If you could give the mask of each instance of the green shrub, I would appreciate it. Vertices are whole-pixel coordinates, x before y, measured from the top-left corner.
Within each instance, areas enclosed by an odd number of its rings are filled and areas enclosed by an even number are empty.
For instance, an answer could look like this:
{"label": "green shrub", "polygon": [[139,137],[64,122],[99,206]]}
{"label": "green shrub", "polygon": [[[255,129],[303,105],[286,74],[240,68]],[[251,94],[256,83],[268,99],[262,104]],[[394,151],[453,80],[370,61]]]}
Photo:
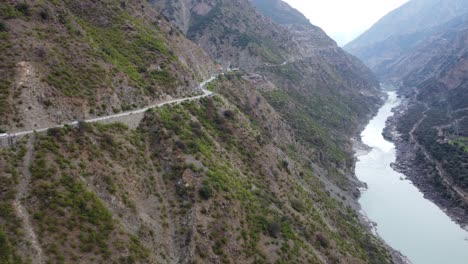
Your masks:
{"label": "green shrub", "polygon": [[204,185],[200,188],[199,193],[200,197],[205,200],[206,200],[210,199],[213,195],[213,191],[212,191],[211,187],[207,186],[208,185]]}
{"label": "green shrub", "polygon": [[289,165],[288,161],[287,160],[283,160],[282,162],[281,160],[281,168],[286,169],[288,169]]}
{"label": "green shrub", "polygon": [[7,27],[5,23],[6,22],[0,21],[0,32],[6,32],[7,31]]}
{"label": "green shrub", "polygon": [[277,238],[281,230],[281,227],[279,223],[277,222],[270,222],[268,226],[268,232],[271,237],[276,238]]}
{"label": "green shrub", "polygon": [[299,212],[303,212],[305,209],[304,203],[302,201],[295,199],[291,201],[291,205],[293,209]]}
{"label": "green shrub", "polygon": [[11,263],[11,251],[10,244],[6,235],[3,230],[3,228],[0,228],[0,263]]}
{"label": "green shrub", "polygon": [[78,124],[78,129],[83,132],[90,131],[92,130],[92,125],[84,121],[79,121]]}
{"label": "green shrub", "polygon": [[235,113],[231,110],[228,110],[224,111],[224,116],[228,119],[234,119],[235,115]]}
{"label": "green shrub", "polygon": [[16,10],[25,16],[29,16],[30,15],[30,11],[29,7],[30,8],[28,4],[24,2],[23,3],[19,3],[15,6]]}
{"label": "green shrub", "polygon": [[324,248],[328,248],[330,245],[330,243],[327,238],[323,235],[319,233],[319,234],[316,235],[316,241],[320,246]]}
{"label": "green shrub", "polygon": [[48,20],[50,17],[49,10],[45,8],[43,9],[39,12],[39,14],[42,20]]}
{"label": "green shrub", "polygon": [[63,132],[61,128],[51,128],[47,130],[47,135],[55,138],[58,138],[62,136],[62,132]]}
{"label": "green shrub", "polygon": [[184,150],[187,148],[186,144],[182,141],[181,140],[177,140],[175,143],[175,146],[179,149],[183,151]]}

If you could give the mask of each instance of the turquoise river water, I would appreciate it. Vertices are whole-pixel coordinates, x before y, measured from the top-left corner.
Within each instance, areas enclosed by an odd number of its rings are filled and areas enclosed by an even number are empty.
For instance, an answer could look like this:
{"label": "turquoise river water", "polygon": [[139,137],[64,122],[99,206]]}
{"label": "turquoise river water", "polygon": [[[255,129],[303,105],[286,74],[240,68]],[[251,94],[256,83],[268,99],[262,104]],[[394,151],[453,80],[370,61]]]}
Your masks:
{"label": "turquoise river water", "polygon": [[375,117],[361,134],[363,143],[371,147],[370,153],[360,156],[356,166],[356,176],[368,185],[368,189],[364,191],[359,201],[365,215],[372,221],[377,223],[376,232],[391,246],[406,256],[414,264],[468,264],[468,232],[454,222],[437,206],[423,197],[422,193],[408,180],[402,180],[405,176],[392,169],[390,165],[397,158],[394,144],[385,140],[382,135],[386,120],[392,115],[391,109],[400,104],[395,92],[389,92],[388,100]]}

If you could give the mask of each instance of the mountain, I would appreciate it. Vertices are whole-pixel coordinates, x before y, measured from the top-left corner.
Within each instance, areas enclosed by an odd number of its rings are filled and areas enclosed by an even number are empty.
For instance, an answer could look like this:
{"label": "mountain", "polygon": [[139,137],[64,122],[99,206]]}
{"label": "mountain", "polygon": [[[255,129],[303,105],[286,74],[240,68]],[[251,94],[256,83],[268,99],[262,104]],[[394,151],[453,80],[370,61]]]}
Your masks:
{"label": "mountain", "polygon": [[412,49],[423,41],[429,39],[435,31],[438,31],[438,27],[461,15],[468,12],[468,2],[461,0],[410,0],[409,2],[385,16],[363,34],[345,46],[344,49],[361,59],[379,76],[385,76],[386,72],[386,66],[392,63],[401,55]]}
{"label": "mountain", "polygon": [[[396,74],[391,77],[401,83],[401,91],[408,99],[408,107],[396,121],[398,131],[403,137],[404,143],[414,144],[419,143],[422,148],[414,148],[410,151],[405,151],[400,160],[406,160],[405,165],[408,168],[414,167],[419,171],[417,181],[426,193],[441,206],[449,209],[449,213],[461,224],[466,224],[468,220],[468,143],[466,139],[468,132],[467,120],[468,112],[468,84],[466,78],[468,71],[468,24],[466,18],[458,18],[460,24],[451,26],[449,30],[433,35],[429,41],[425,41],[414,50],[401,58],[390,68]],[[401,73],[401,80],[396,76]]]}
{"label": "mountain", "polygon": [[254,4],[261,13],[270,18],[277,23],[281,25],[293,25],[305,27],[313,27],[309,20],[301,13],[297,10],[293,8],[288,4],[283,1],[279,0],[275,1],[267,0],[253,0]]}
{"label": "mountain", "polygon": [[[407,86],[420,84],[429,79],[434,77],[443,79],[450,88],[456,87],[462,76],[452,76],[449,78],[442,76],[455,69],[451,68],[463,65],[463,57],[466,52],[464,40],[468,23],[468,13],[455,18],[444,24],[437,27],[428,39],[422,41],[412,49],[406,52],[392,62],[385,65],[386,73],[382,76],[389,81],[400,79],[403,77],[404,81]],[[451,84],[448,82],[456,82]]]}
{"label": "mountain", "polygon": [[[187,28],[187,36],[202,47],[213,59],[226,67],[239,68],[244,71],[257,73],[264,77],[269,89],[262,89],[263,95],[270,100],[297,131],[303,135],[302,139],[316,149],[319,156],[328,155],[327,160],[332,160],[341,165],[349,168],[353,161],[344,159],[345,155],[342,150],[346,148],[350,151],[349,137],[356,131],[359,123],[368,119],[368,115],[374,111],[379,102],[378,82],[369,69],[358,60],[341,49],[320,28],[303,22],[298,25],[295,21],[304,21],[303,15],[298,16],[298,12],[282,1],[270,1],[270,6],[279,6],[280,8],[264,10],[267,2],[242,0],[228,1],[206,1],[202,2],[192,1],[192,6],[185,1],[161,1],[151,2],[156,6],[162,9],[164,14],[172,21],[181,21],[177,14],[189,14],[189,23],[180,28]],[[295,113],[305,113],[301,119],[290,117]],[[272,12],[282,14],[277,16],[272,16]],[[294,21],[292,24],[283,21]],[[278,100],[284,101],[281,105]]]}
{"label": "mountain", "polygon": [[[193,87],[202,79],[207,77],[215,68],[212,62],[201,49],[179,34],[175,34],[175,29],[144,1],[138,1],[131,5],[123,3],[114,10],[115,4],[108,1],[102,1],[98,3],[65,1],[59,1],[55,4],[49,2],[32,4],[13,1],[1,3],[2,24],[1,43],[0,127],[5,130],[12,131],[35,128],[61,122],[108,114],[144,106],[154,101],[172,97],[178,97],[193,93]],[[141,7],[134,7],[141,2]]]}
{"label": "mountain", "polygon": [[425,195],[447,211],[456,221],[463,225],[468,222],[468,144],[466,140],[467,132],[468,85],[466,78],[468,71],[468,3],[464,1],[419,1],[413,0],[383,18],[364,34],[345,47],[349,51],[365,61],[368,66],[372,68],[382,81],[397,87],[404,101],[396,112],[396,116],[390,123],[395,132],[386,135],[396,142],[398,154],[396,167],[409,176]]}
{"label": "mountain", "polygon": [[[354,159],[350,140],[376,111],[382,101],[377,80],[364,64],[338,47],[322,30],[306,22],[301,14],[284,3],[240,0],[62,1],[3,1],[0,5],[2,104],[0,170],[0,263],[377,263],[403,263],[398,255],[370,232],[361,219],[357,202],[359,183],[353,173]],[[276,8],[265,9],[268,3]]]}

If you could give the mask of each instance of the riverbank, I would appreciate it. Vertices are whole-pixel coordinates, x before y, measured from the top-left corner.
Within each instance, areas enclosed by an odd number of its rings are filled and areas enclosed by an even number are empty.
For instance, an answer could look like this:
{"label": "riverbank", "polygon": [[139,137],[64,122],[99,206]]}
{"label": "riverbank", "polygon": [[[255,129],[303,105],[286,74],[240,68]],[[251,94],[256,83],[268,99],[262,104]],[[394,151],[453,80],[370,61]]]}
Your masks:
{"label": "riverbank", "polygon": [[[394,249],[393,253],[400,251],[404,255],[414,264],[437,264],[450,262],[452,264],[465,264],[468,257],[468,233],[455,223],[436,205],[424,197],[422,193],[409,181],[403,180],[405,176],[394,169],[392,165],[396,160],[396,153],[395,144],[385,139],[382,134],[385,128],[387,119],[395,114],[393,109],[400,105],[401,101],[397,97],[395,92],[389,92],[389,97],[387,101],[380,109],[378,113],[369,123],[361,134],[362,143],[373,148],[367,155],[359,156],[356,166],[355,174],[359,180],[367,184],[367,189],[363,190],[359,200],[363,213],[360,213],[372,232],[375,228],[374,233]],[[398,260],[394,256],[394,263],[409,263],[403,256]],[[358,144],[356,153],[363,153],[364,149]],[[397,134],[387,130],[388,135],[398,136]]]}
{"label": "riverbank", "polygon": [[[377,227],[378,224],[370,219],[366,213],[362,208],[358,201],[362,193],[366,191],[368,187],[366,182],[360,181],[354,174],[354,177],[358,180],[360,184],[359,191],[359,195],[356,199],[356,205],[360,222],[364,226],[377,238],[379,239],[391,254],[395,264],[411,264],[407,257],[397,250],[393,248],[378,234]],[[371,120],[378,114],[378,110],[385,105],[389,97],[386,94],[382,96],[382,103],[372,116],[369,116],[369,122],[361,124],[356,134],[351,140],[353,148],[354,156],[354,167],[359,160],[359,157],[365,156],[371,152],[373,148],[363,143],[362,140],[361,134],[366,128]]]}
{"label": "riverbank", "polygon": [[400,105],[393,110],[394,115],[387,120],[383,134],[384,138],[394,143],[396,150],[396,160],[392,165],[393,169],[403,174],[423,193],[424,197],[434,203],[440,208],[454,221],[462,227],[468,230],[468,212],[460,207],[460,203],[455,192],[448,187],[440,184],[435,177],[440,177],[437,173],[432,162],[426,159],[422,163],[418,155],[421,156],[420,151],[414,142],[405,141],[397,131],[396,125],[406,112],[410,103],[410,99],[405,98]]}

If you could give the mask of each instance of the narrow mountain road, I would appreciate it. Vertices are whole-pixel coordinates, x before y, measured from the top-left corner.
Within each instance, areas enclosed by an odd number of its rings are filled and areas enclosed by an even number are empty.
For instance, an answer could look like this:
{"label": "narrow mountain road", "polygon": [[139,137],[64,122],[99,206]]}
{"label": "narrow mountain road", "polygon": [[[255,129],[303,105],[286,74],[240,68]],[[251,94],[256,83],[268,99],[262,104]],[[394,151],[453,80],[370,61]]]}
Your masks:
{"label": "narrow mountain road", "polygon": [[[162,107],[163,106],[173,104],[178,104],[187,101],[195,100],[213,95],[213,92],[206,90],[205,86],[216,79],[218,76],[212,76],[198,85],[199,89],[204,93],[201,95],[171,100],[160,103],[155,104],[139,109],[106,116],[94,118],[83,120],[85,123],[90,123],[113,120],[114,119],[116,120],[123,117],[139,114],[141,114],[152,108]],[[18,137],[31,134],[35,132],[44,132],[52,128],[60,128],[65,126],[65,124],[48,127],[45,127],[37,129],[32,130],[22,131],[11,133],[0,134],[0,140]],[[78,121],[74,121],[67,124],[68,125],[74,126],[78,125]]]}
{"label": "narrow mountain road", "polygon": [[441,163],[434,159],[424,146],[420,144],[414,134],[421,124],[425,119],[427,117],[426,113],[430,110],[426,103],[424,105],[426,110],[422,113],[423,115],[421,119],[415,124],[409,133],[410,138],[412,142],[414,142],[417,147],[421,150],[426,158],[427,159],[435,164],[438,173],[442,179],[445,186],[449,188],[454,190],[458,195],[466,203],[468,203],[468,194],[462,189],[457,186],[453,183],[451,178],[446,174],[442,167]]}
{"label": "narrow mountain road", "polygon": [[17,212],[17,216],[23,221],[22,225],[24,232],[25,240],[31,244],[26,247],[30,249],[26,251],[28,255],[31,259],[31,263],[36,264],[40,264],[45,263],[43,252],[31,222],[31,218],[29,213],[22,201],[28,196],[30,187],[31,176],[30,167],[32,163],[32,154],[34,150],[34,134],[27,140],[26,151],[22,168],[22,173],[21,177],[19,181],[17,193],[14,202],[14,207]]}
{"label": "narrow mountain road", "polygon": [[[99,117],[82,120],[83,122],[90,123],[106,121],[121,122],[125,124],[128,122],[123,118],[128,117],[134,115],[140,115],[150,109],[172,104],[178,104],[187,101],[195,100],[200,99],[206,97],[212,96],[214,93],[206,89],[205,90],[206,85],[215,80],[218,76],[213,74],[210,78],[200,83],[198,87],[202,91],[202,95],[171,100],[155,104],[139,109],[106,116]],[[63,124],[47,127],[44,127],[31,130],[21,131],[9,133],[0,133],[0,147],[9,145],[12,141],[13,143],[15,138],[35,133],[36,132],[44,132],[52,128],[61,128],[67,125],[73,126],[77,126],[80,121],[76,120],[65,124]],[[294,63],[298,59],[285,61],[280,64],[270,64],[266,63],[262,66],[270,67],[274,67],[283,66],[290,63]],[[226,73],[237,71],[237,70],[228,69]],[[243,70],[247,70],[248,68],[243,68]],[[260,67],[256,66],[255,68]]]}

